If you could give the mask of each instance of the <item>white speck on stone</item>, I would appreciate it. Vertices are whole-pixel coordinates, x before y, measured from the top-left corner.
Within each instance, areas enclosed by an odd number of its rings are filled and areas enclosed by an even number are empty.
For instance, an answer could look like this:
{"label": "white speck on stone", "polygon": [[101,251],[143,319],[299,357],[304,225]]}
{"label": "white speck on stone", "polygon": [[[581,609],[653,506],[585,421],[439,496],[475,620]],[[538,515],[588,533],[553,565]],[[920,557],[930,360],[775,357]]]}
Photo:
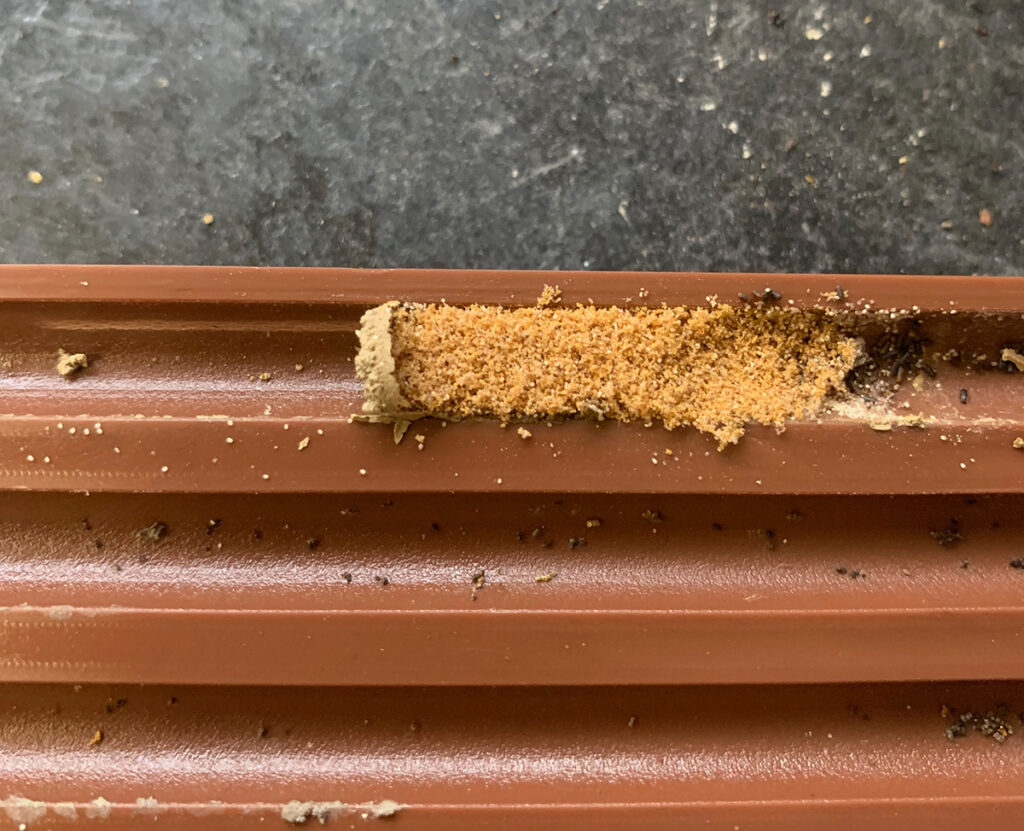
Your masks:
{"label": "white speck on stone", "polygon": [[745,142],[742,147],[741,156],[743,159],[747,159],[751,158],[752,152],[751,148],[749,144]]}
{"label": "white speck on stone", "polygon": [[733,134],[737,134],[739,130],[739,123],[735,120],[731,120],[725,127]]}
{"label": "white speck on stone", "polygon": [[361,469],[363,468],[359,469],[359,474],[362,476],[368,475],[366,469]]}
{"label": "white speck on stone", "polygon": [[30,462],[34,462],[36,458],[32,455],[30,454],[26,456],[27,461]]}
{"label": "white speck on stone", "polygon": [[234,438],[229,436],[225,438],[225,443],[230,444],[234,443]]}
{"label": "white speck on stone", "polygon": [[700,104],[700,109],[705,112],[713,111],[717,108],[717,104],[711,101],[707,101]]}
{"label": "white speck on stone", "polygon": [[872,54],[872,50],[870,45],[866,44],[860,48],[859,57],[864,58],[868,57]]}
{"label": "white speck on stone", "polygon": [[820,87],[820,93],[821,97],[825,98],[829,97],[832,91],[832,83],[829,81],[822,81]]}
{"label": "white speck on stone", "polygon": [[264,480],[268,480],[270,477],[270,475],[266,473],[265,473],[261,475]]}
{"label": "white speck on stone", "polygon": [[766,61],[768,56],[766,51],[762,49],[759,49],[757,55],[758,60],[762,62]]}
{"label": "white speck on stone", "polygon": [[833,51],[828,51],[823,54],[822,58],[824,62],[829,62],[833,59],[834,55]]}
{"label": "white speck on stone", "polygon": [[810,26],[805,28],[804,34],[807,40],[818,41],[824,36],[824,32],[821,28]]}
{"label": "white speck on stone", "polygon": [[169,469],[168,465],[164,465],[160,469],[162,473],[167,473]]}

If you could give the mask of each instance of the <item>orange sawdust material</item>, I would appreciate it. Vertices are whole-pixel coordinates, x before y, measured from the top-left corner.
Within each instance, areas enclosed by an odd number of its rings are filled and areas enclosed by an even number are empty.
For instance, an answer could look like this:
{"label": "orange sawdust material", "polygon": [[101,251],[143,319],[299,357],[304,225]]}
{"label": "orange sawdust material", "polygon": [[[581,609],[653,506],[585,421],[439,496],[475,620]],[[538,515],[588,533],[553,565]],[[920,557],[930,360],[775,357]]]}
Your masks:
{"label": "orange sawdust material", "polygon": [[403,405],[412,410],[446,417],[495,417],[506,420],[575,416],[661,422],[670,429],[688,424],[715,436],[722,445],[737,442],[750,422],[781,427],[788,420],[815,416],[829,396],[844,390],[843,380],[860,355],[861,342],[845,335],[824,312],[759,305],[655,308],[538,307],[509,309],[495,306],[395,305],[391,306],[391,353]]}

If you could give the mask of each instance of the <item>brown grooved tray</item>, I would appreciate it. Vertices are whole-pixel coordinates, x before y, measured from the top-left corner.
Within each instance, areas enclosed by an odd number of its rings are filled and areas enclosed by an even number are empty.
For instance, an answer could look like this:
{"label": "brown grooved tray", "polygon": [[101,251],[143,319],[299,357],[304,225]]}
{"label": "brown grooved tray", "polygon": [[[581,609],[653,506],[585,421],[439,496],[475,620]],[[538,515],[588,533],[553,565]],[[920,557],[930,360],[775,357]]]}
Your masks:
{"label": "brown grooved tray", "polygon": [[[797,307],[823,306],[822,295],[842,285],[845,309],[908,309],[938,347],[998,358],[1001,344],[1024,341],[1024,283],[1015,278],[717,274],[651,274],[18,266],[0,268],[0,675],[0,823],[29,827],[290,827],[287,817],[342,828],[388,823],[411,828],[724,828],[1019,828],[1024,813],[1024,561],[1024,453],[1011,445],[1024,431],[1024,375],[968,364],[941,364],[936,382],[897,393],[896,412],[927,414],[927,428],[882,431],[833,415],[776,431],[758,427],[725,452],[696,431],[592,422],[538,424],[529,443],[495,423],[417,422],[397,447],[389,426],[348,423],[362,401],[352,362],[361,312],[389,299],[531,305],[545,284],[558,284],[567,302],[697,304],[771,287]],[[952,741],[945,731],[964,712],[994,713],[1015,732],[1001,743],[976,731]],[[54,371],[58,347],[89,355],[89,368],[69,382]]]}

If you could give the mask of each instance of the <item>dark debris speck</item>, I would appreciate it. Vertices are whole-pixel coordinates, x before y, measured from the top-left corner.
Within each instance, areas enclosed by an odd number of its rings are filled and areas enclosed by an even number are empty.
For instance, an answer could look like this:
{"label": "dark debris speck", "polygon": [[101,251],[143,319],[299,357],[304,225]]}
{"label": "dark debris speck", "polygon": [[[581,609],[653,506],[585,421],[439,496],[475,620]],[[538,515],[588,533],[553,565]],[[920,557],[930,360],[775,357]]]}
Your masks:
{"label": "dark debris speck", "polygon": [[953,547],[963,540],[963,536],[960,531],[959,521],[955,518],[951,518],[944,529],[933,529],[929,531],[930,536],[942,547]]}

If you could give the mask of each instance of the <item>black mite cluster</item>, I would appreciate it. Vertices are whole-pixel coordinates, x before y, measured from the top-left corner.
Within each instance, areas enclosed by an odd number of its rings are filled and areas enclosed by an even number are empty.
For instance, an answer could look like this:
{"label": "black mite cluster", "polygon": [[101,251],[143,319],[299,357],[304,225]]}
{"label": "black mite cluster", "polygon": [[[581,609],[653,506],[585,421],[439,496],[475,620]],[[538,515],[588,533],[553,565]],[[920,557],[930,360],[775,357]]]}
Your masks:
{"label": "black mite cluster", "polygon": [[922,333],[922,321],[915,319],[899,331],[889,331],[882,333],[868,350],[868,359],[847,374],[845,381],[848,390],[871,404],[878,400],[869,393],[869,384],[879,373],[901,383],[907,375],[915,370],[933,378],[937,377],[937,372],[925,358],[925,349],[934,342]]}

